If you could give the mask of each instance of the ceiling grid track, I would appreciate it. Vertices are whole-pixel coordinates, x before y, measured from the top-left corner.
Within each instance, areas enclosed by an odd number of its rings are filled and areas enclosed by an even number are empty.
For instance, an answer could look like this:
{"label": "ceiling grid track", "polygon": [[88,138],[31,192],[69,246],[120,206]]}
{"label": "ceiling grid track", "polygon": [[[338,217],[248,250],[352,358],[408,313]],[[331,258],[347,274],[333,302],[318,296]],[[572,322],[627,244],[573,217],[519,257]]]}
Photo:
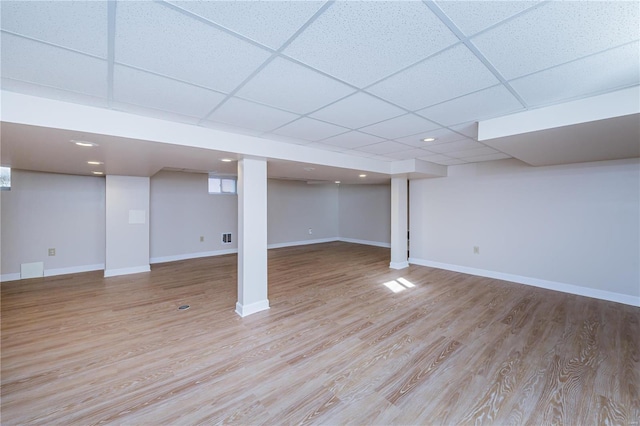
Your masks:
{"label": "ceiling grid track", "polygon": [[529,107],[526,102],[518,92],[510,85],[506,79],[480,51],[446,14],[442,10],[435,2],[427,0],[422,1],[460,40],[485,66],[500,82],[521,104],[527,110]]}

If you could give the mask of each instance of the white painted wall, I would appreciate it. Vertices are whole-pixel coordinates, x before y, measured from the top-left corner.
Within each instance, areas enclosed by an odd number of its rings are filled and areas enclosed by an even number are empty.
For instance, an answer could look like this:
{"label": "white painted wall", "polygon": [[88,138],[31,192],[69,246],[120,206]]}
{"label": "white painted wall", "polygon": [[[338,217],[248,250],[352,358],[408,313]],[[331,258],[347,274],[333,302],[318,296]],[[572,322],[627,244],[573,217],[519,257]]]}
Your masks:
{"label": "white painted wall", "polygon": [[[336,240],[339,234],[338,217],[338,185],[310,185],[305,182],[269,179],[268,184],[268,243],[270,247],[274,247],[316,242],[324,240]],[[312,235],[307,231],[312,228]]]}
{"label": "white painted wall", "polygon": [[[105,178],[63,175],[13,170],[13,190],[1,192],[2,214],[1,243],[2,251],[2,280],[19,279],[20,263],[45,261],[45,275],[105,269],[105,209]],[[116,250],[112,253],[113,269],[145,268],[144,261],[153,263],[233,252],[237,251],[237,196],[207,194],[207,175],[175,172],[160,172],[151,178],[147,197],[143,192],[133,196],[136,202],[129,207],[147,210],[149,256],[143,261],[145,244],[136,239],[136,260]],[[270,179],[268,183],[268,245],[274,247],[342,239],[349,241],[389,246],[390,224],[390,186],[384,185],[310,185],[303,182]],[[118,233],[127,232],[139,225],[128,225],[128,201],[121,199],[115,186],[112,200],[118,222],[112,222]],[[233,232],[233,244],[226,245],[221,242],[221,232]],[[56,258],[47,256],[47,248],[57,249]],[[198,241],[201,235],[205,237],[204,242]],[[307,233],[310,227],[314,234]]]}
{"label": "white painted wall", "polygon": [[[489,276],[632,304],[640,303],[640,161],[636,159],[533,168],[515,160],[508,160],[449,167],[449,177],[410,181],[410,262]],[[479,246],[479,254],[474,254],[473,246]]]}
{"label": "white painted wall", "polygon": [[150,270],[149,261],[149,216],[150,194],[150,179],[146,177],[138,177],[107,175],[106,180],[106,234],[105,265],[105,277],[148,271]]}
{"label": "white painted wall", "polygon": [[390,247],[391,229],[391,192],[390,185],[340,185],[339,194],[339,234],[341,240],[371,244]]}
{"label": "white painted wall", "polygon": [[[12,189],[8,191],[0,191],[1,215],[1,268],[2,280],[19,279],[20,263],[44,261],[45,275],[53,275],[99,269],[104,268],[105,242],[105,179],[98,177],[77,176],[23,171],[13,169],[12,174]],[[56,248],[56,256],[48,256],[48,248]]]}
{"label": "white painted wall", "polygon": [[[151,263],[155,263],[181,259],[208,256],[233,252],[237,251],[237,239],[238,219],[237,208],[238,202],[237,195],[208,195],[208,176],[204,174],[162,171],[151,178],[150,215],[150,247]],[[232,244],[223,244],[221,233],[232,232]],[[204,242],[200,241],[200,236],[204,236]]]}

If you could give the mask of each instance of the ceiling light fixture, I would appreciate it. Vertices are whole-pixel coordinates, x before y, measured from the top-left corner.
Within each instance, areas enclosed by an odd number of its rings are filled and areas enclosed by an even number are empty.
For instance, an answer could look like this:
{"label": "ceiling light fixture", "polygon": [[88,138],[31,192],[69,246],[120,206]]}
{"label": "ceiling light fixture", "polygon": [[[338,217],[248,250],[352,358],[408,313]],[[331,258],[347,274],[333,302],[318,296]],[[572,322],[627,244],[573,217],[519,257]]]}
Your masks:
{"label": "ceiling light fixture", "polygon": [[223,162],[232,162],[233,160],[228,158],[224,158],[220,160]]}
{"label": "ceiling light fixture", "polygon": [[436,138],[432,137],[429,137],[421,139],[422,142],[432,142],[436,140]]}
{"label": "ceiling light fixture", "polygon": [[99,145],[97,144],[92,142],[79,140],[72,140],[70,141],[76,145],[84,147],[95,147]]}
{"label": "ceiling light fixture", "polygon": [[312,171],[316,169],[313,167],[305,167],[304,170],[307,171]]}
{"label": "ceiling light fixture", "polygon": [[338,180],[335,181],[336,184],[340,184],[342,182]]}
{"label": "ceiling light fixture", "polygon": [[103,175],[104,173],[105,172],[97,171],[96,171],[91,172],[95,175]]}
{"label": "ceiling light fixture", "polygon": [[105,163],[98,161],[87,161],[87,164],[92,165],[102,165]]}
{"label": "ceiling light fixture", "polygon": [[359,176],[360,178],[364,178],[368,175],[364,174],[360,174]]}

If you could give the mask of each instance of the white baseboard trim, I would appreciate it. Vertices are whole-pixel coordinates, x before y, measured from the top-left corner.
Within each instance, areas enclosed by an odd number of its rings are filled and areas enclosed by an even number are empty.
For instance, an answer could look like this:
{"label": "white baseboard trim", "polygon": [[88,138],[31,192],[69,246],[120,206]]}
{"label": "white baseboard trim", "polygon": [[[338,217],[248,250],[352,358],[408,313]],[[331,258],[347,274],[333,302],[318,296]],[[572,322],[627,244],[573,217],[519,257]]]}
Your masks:
{"label": "white baseboard trim", "polygon": [[105,269],[105,264],[93,264],[91,265],[86,265],[73,267],[61,268],[48,269],[44,270],[44,275],[45,277],[61,275],[86,272],[101,270]]}
{"label": "white baseboard trim", "polygon": [[498,279],[566,293],[589,297],[604,300],[640,307],[640,297],[617,293],[569,284],[522,276],[456,265],[437,262],[421,259],[413,258],[409,258],[409,263],[424,266],[464,273],[479,276]]}
{"label": "white baseboard trim", "polygon": [[176,255],[157,257],[150,258],[150,264],[162,263],[176,261],[207,257],[217,256],[230,254],[234,254],[238,253],[237,247],[236,249],[230,249],[220,250],[201,252],[191,253]]}
{"label": "white baseboard trim", "polygon": [[0,275],[0,282],[14,281],[19,280],[21,279],[21,275],[18,271],[18,273],[14,273],[4,274]]}
{"label": "white baseboard trim", "polygon": [[128,268],[110,269],[109,270],[105,269],[104,276],[105,278],[110,277],[139,273],[146,272],[150,271],[150,265],[143,265],[145,266],[132,267]]}
{"label": "white baseboard trim", "polygon": [[296,241],[271,244],[267,246],[268,249],[272,249],[288,247],[306,245],[317,244],[321,243],[334,242],[340,240],[336,237],[328,238],[309,240]]}
{"label": "white baseboard trim", "polygon": [[390,248],[391,247],[390,243],[379,242],[364,240],[340,237],[336,240],[343,242],[359,244],[374,246],[386,248]]}
{"label": "white baseboard trim", "polygon": [[409,267],[409,262],[405,261],[403,262],[390,262],[390,266],[388,266],[392,269],[397,269],[395,270],[403,269]]}
{"label": "white baseboard trim", "polygon": [[[61,268],[45,269],[43,276],[47,277],[70,274],[86,272],[104,270],[105,266],[104,264],[93,264],[91,265],[86,265]],[[12,273],[10,274],[6,274],[0,275],[0,282],[21,280],[21,273]]]}
{"label": "white baseboard trim", "polygon": [[257,302],[252,303],[247,305],[243,305],[239,302],[236,303],[236,308],[235,312],[242,317],[245,317],[252,314],[265,310],[270,309],[269,304],[269,300],[265,298],[265,300]]}

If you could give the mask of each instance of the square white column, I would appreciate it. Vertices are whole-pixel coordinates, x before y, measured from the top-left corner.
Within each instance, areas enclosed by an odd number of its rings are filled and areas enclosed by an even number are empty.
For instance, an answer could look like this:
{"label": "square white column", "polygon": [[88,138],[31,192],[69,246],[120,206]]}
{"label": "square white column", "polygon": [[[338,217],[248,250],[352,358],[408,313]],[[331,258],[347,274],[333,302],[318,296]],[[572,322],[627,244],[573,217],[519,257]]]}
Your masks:
{"label": "square white column", "polygon": [[408,179],[404,176],[392,177],[391,184],[391,257],[390,268],[395,269],[402,269],[409,266],[408,257]]}
{"label": "square white column", "polygon": [[267,164],[265,159],[245,158],[238,162],[238,301],[236,305],[236,313],[243,317],[269,308],[269,303],[267,296],[268,267],[267,262]]}

